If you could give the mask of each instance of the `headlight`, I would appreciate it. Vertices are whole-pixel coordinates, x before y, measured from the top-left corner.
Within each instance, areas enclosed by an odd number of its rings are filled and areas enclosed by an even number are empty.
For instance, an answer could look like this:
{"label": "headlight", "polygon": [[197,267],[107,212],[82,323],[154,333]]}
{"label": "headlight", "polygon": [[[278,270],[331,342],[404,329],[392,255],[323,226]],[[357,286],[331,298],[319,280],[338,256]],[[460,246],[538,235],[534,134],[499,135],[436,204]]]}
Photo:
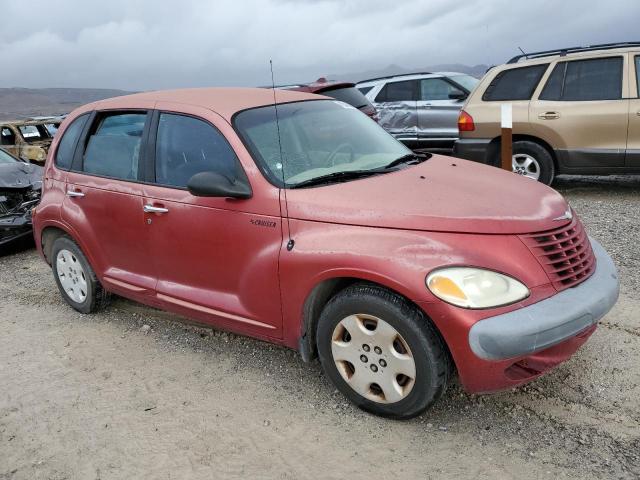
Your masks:
{"label": "headlight", "polygon": [[426,277],[426,285],[433,294],[444,301],[464,308],[477,309],[501,306],[519,301],[527,297],[530,293],[527,287],[515,279],[493,271],[483,269],[466,267],[441,268],[432,272]]}

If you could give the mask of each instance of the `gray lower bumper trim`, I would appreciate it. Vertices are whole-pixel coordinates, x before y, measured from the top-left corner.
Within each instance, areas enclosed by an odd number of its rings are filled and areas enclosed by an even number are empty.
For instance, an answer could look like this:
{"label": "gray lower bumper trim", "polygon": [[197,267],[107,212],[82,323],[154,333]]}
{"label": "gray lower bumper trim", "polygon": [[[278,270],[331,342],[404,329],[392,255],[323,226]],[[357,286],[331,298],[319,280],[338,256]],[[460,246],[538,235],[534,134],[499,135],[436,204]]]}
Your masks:
{"label": "gray lower bumper trim", "polygon": [[454,156],[465,159],[483,163],[487,163],[487,157],[489,146],[491,142],[491,139],[461,138],[454,142],[453,151]]}
{"label": "gray lower bumper trim", "polygon": [[563,291],[547,299],[521,309],[479,321],[470,329],[469,338],[471,349],[478,357],[489,360],[501,360],[529,354],[540,351],[567,340],[600,320],[616,303],[619,293],[619,283],[616,268],[611,258],[599,243],[591,239],[592,246],[597,260],[596,270],[591,277],[577,286]]}

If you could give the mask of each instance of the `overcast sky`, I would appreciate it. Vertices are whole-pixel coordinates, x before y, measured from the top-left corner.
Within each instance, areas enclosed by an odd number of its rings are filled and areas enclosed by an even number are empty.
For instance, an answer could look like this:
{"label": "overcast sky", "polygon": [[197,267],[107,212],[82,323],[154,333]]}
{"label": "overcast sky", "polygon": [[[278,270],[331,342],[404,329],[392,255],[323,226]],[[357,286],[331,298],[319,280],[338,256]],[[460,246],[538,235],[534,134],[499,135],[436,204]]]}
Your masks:
{"label": "overcast sky", "polygon": [[406,0],[172,0],[56,0],[0,0],[0,87],[99,87],[137,90],[191,86],[261,85],[270,83],[268,59],[273,58],[277,83],[311,80],[323,75],[381,69],[391,64],[414,68],[444,63],[485,64],[501,63],[517,52],[517,46],[530,50],[639,39],[640,0],[589,1],[585,0]]}

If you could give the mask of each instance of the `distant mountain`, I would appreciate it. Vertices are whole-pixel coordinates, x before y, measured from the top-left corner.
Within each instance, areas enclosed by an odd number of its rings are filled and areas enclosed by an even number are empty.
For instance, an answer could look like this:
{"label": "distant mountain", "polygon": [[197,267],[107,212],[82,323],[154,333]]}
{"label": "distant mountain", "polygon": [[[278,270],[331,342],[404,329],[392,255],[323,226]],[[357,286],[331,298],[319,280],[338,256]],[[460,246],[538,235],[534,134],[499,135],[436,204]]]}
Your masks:
{"label": "distant mountain", "polygon": [[382,69],[371,70],[367,71],[344,74],[338,74],[328,75],[328,78],[353,82],[357,82],[368,79],[386,76],[420,72],[456,72],[468,74],[478,78],[482,77],[489,66],[481,64],[473,66],[461,64],[443,64],[430,66],[422,68],[408,68],[392,64]]}
{"label": "distant mountain", "polygon": [[133,93],[121,90],[109,89],[63,88],[28,89],[24,88],[0,88],[0,120],[20,119],[35,116],[55,115],[68,113],[80,105],[107,98]]}

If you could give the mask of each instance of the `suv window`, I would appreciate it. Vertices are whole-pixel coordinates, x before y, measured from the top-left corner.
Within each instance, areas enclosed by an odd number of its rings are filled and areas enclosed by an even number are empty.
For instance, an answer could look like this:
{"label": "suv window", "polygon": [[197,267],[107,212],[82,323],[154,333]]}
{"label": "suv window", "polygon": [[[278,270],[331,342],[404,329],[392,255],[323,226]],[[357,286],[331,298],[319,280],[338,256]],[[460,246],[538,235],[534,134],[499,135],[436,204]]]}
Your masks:
{"label": "suv window", "polygon": [[142,135],[147,117],[147,113],[119,113],[99,117],[92,133],[89,138],[84,156],[83,167],[84,172],[113,178],[130,180],[138,178],[138,170]]}
{"label": "suv window", "polygon": [[71,166],[77,142],[88,118],[89,114],[85,114],[76,118],[65,131],[62,138],[59,143],[55,157],[55,164],[62,169],[69,169]]}
{"label": "suv window", "polygon": [[623,57],[610,57],[593,59],[558,62],[555,67],[545,87],[540,96],[540,100],[572,101],[619,100],[622,95],[622,81]]}
{"label": "suv window", "polygon": [[234,151],[221,133],[214,127],[205,121],[184,115],[161,113],[159,121],[156,146],[156,183],[163,185],[185,188],[190,178],[194,175],[205,171],[218,173],[232,180],[239,178],[244,176]]}
{"label": "suv window", "polygon": [[364,95],[366,95],[369,91],[373,89],[373,86],[367,86],[363,87],[357,87],[360,92]]}
{"label": "suv window", "polygon": [[505,70],[497,74],[485,91],[481,100],[489,101],[529,100],[540,80],[547,68],[549,64],[543,64]]}
{"label": "suv window", "polygon": [[412,101],[416,99],[416,80],[410,80],[408,81],[390,82],[385,85],[376,97],[375,102],[389,102]]}
{"label": "suv window", "polygon": [[419,99],[424,101],[433,100],[450,100],[449,93],[459,89],[454,86],[445,80],[438,78],[420,79],[420,95]]}

